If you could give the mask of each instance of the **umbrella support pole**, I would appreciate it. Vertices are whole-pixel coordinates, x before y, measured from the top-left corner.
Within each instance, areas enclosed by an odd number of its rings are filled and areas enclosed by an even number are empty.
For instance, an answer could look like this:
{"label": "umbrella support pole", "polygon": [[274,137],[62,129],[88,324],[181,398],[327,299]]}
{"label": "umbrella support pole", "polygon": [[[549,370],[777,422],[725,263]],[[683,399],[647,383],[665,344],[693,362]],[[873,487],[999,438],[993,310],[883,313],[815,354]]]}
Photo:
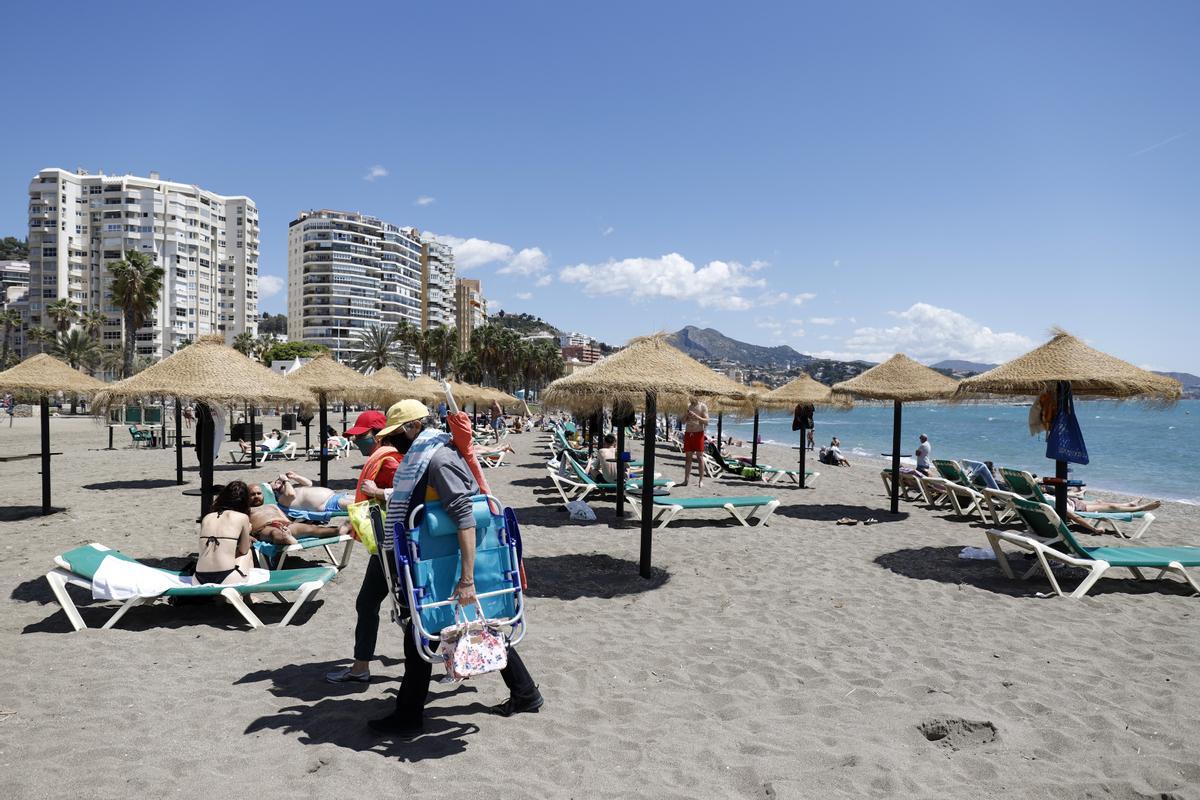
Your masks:
{"label": "umbrella support pole", "polygon": [[[615,466],[616,480],[616,516],[618,520],[624,520],[625,492],[625,463],[622,457],[624,451],[625,441],[624,434],[625,426],[617,426],[616,436],[617,440],[617,462]],[[614,423],[617,418],[617,405],[614,401],[613,412]]]}
{"label": "umbrella support pole", "polygon": [[176,441],[175,445],[176,455],[176,481],[177,485],[184,485],[183,474],[182,428],[182,416],[181,399],[175,398],[175,415]]}
{"label": "umbrella support pole", "polygon": [[892,455],[892,475],[890,505],[891,513],[897,514],[899,510],[898,504],[900,455],[902,418],[902,403],[897,400],[894,404]]}
{"label": "umbrella support pole", "polygon": [[165,413],[166,399],[164,396],[162,399],[163,404],[161,414],[161,426],[160,449],[166,449],[166,441],[167,421]]}
{"label": "umbrella support pole", "polygon": [[656,399],[655,393],[647,392],[645,397],[646,409],[646,428],[644,436],[643,483],[641,495],[641,529],[639,573],[645,579],[651,578],[653,511],[653,477],[655,473],[655,453],[657,418]]}
{"label": "umbrella support pole", "polygon": [[40,402],[41,464],[42,480],[42,514],[47,515],[51,513],[51,464],[49,418],[49,405],[47,395],[41,395]]}
{"label": "umbrella support pole", "polygon": [[250,450],[251,466],[252,469],[257,468],[257,446],[256,423],[256,406],[252,402],[249,407],[249,416],[250,438],[251,452]]}
{"label": "umbrella support pole", "polygon": [[751,466],[757,469],[757,460],[759,437],[760,414],[757,408],[755,412],[753,427],[753,439],[751,459]]}
{"label": "umbrella support pole", "polygon": [[215,436],[215,425],[210,407],[204,403],[198,405],[197,424],[198,454],[199,459],[201,480],[201,507],[200,520],[208,512],[212,505],[213,489],[213,453],[216,445]]}
{"label": "umbrella support pole", "polygon": [[319,474],[320,486],[327,487],[328,481],[328,437],[327,433],[328,421],[328,413],[326,397],[322,392],[320,396],[319,411],[319,439],[320,469]]}
{"label": "umbrella support pole", "polygon": [[799,431],[799,440],[798,477],[799,488],[806,488],[805,479],[806,441],[806,428],[802,426]]}
{"label": "umbrella support pole", "polygon": [[723,423],[723,412],[718,412],[717,431],[717,440],[718,452],[723,448],[723,431],[722,427]]}
{"label": "umbrella support pole", "polygon": [[1067,523],[1068,506],[1067,508],[1068,492],[1067,480],[1069,475],[1067,462],[1062,460],[1055,461],[1055,475],[1058,483],[1055,487],[1055,509],[1057,514],[1064,523]]}

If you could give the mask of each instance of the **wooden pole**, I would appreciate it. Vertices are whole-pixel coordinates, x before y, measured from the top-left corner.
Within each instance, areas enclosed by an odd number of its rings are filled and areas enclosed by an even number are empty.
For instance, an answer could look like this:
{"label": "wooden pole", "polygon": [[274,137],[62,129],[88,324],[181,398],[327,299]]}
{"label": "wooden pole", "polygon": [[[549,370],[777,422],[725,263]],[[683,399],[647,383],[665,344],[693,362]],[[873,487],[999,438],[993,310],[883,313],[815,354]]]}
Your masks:
{"label": "wooden pole", "polygon": [[[616,484],[616,515],[618,520],[624,519],[625,489],[625,463],[622,457],[624,451],[625,441],[624,433],[625,425],[619,425],[616,432],[617,444],[616,452],[617,462],[615,466]],[[615,423],[617,419],[617,402],[613,403],[613,417]],[[647,484],[643,482],[643,489]]]}
{"label": "wooden pole", "polygon": [[753,438],[751,462],[752,467],[757,467],[757,460],[759,433],[760,414],[758,409],[755,410],[753,429]]}
{"label": "wooden pole", "polygon": [[[799,488],[806,488],[805,482],[806,436],[807,429],[803,424],[799,430],[799,453],[798,476]],[[802,417],[802,422],[806,421],[807,414]]]}
{"label": "wooden pole", "polygon": [[890,503],[890,509],[893,514],[898,513],[900,453],[901,445],[902,413],[902,403],[898,399],[894,403],[894,425],[892,449],[892,479]]}
{"label": "wooden pole", "polygon": [[723,431],[722,427],[723,423],[723,412],[718,412],[717,435],[717,440],[718,452],[723,448]]}
{"label": "wooden pole", "polygon": [[183,474],[182,428],[182,402],[179,398],[175,398],[176,455],[176,479],[177,485],[184,485]]}
{"label": "wooden pole", "polygon": [[257,467],[257,447],[256,424],[256,406],[252,402],[249,407],[249,420],[250,434],[251,454],[250,452],[252,470]]}
{"label": "wooden pole", "polygon": [[40,422],[41,444],[42,502],[42,511],[43,515],[51,514],[51,464],[49,418],[49,405],[47,395],[42,395],[40,399],[40,409],[41,417]]}
{"label": "wooden pole", "polygon": [[198,407],[197,422],[198,455],[199,459],[201,480],[201,508],[200,519],[211,510],[213,493],[213,454],[216,443],[215,425],[210,407],[204,403],[200,403]]}
{"label": "wooden pole", "polygon": [[642,471],[643,476],[641,498],[641,510],[640,575],[648,580],[651,576],[653,509],[653,478],[655,471],[655,453],[657,418],[656,403],[656,394],[647,391],[645,399],[646,405],[646,429],[644,437],[644,461]]}
{"label": "wooden pole", "polygon": [[328,457],[329,459],[327,430],[328,424],[328,413],[326,395],[320,392],[319,401],[319,438],[318,442],[320,455],[320,486],[326,487],[328,482]]}
{"label": "wooden pole", "polygon": [[165,414],[166,397],[162,397],[162,407],[160,413],[161,430],[160,443],[160,449],[166,449],[166,441],[167,422]]}

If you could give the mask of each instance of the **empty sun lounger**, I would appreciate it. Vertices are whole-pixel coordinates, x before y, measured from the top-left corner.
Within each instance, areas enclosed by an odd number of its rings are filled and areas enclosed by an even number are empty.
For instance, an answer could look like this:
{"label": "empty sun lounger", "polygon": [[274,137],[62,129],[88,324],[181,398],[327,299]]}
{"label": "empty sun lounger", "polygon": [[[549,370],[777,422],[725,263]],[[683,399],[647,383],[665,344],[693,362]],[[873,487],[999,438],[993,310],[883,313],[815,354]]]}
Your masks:
{"label": "empty sun lounger", "polygon": [[[657,527],[664,528],[681,513],[686,510],[725,509],[743,526],[751,527],[748,520],[751,515],[757,513],[758,520],[756,526],[762,527],[780,503],[776,498],[767,496],[743,496],[739,497],[701,497],[697,498],[655,497],[652,502],[659,510],[653,519],[659,523]],[[740,513],[739,509],[748,509]]]}
{"label": "empty sun lounger", "polygon": [[965,517],[977,516],[986,523],[984,508],[985,498],[982,492],[973,486],[969,478],[957,461],[934,458],[933,463],[942,480],[936,486],[946,494],[957,515]]}
{"label": "empty sun lounger", "polygon": [[[330,567],[272,571],[268,580],[253,584],[228,586],[208,584],[174,586],[148,596],[134,596],[127,599],[103,625],[104,629],[112,628],[131,608],[171,597],[220,597],[234,607],[253,628],[265,627],[242,598],[247,595],[268,593],[287,603],[281,592],[296,592],[296,599],[280,623],[280,627],[288,625],[301,606],[337,575],[337,569]],[[46,579],[76,632],[87,627],[66,588],[69,583],[93,591],[93,580],[106,558],[114,558],[138,564],[137,560],[99,544],[94,543],[69,551],[55,558],[56,569],[46,574]],[[176,572],[142,565],[145,569],[160,573],[166,583],[184,582],[191,579]]]}
{"label": "empty sun lounger", "polygon": [[1053,561],[1088,570],[1088,575],[1069,596],[1076,599],[1085,596],[1099,579],[1111,568],[1129,569],[1138,579],[1143,579],[1142,569],[1159,570],[1154,579],[1162,579],[1168,572],[1180,578],[1199,594],[1200,586],[1186,569],[1200,567],[1200,547],[1083,547],[1051,506],[1015,497],[1011,502],[1033,534],[1029,535],[996,529],[987,530],[986,534],[1001,569],[1010,578],[1016,577],[1000,544],[1004,542],[1034,554],[1039,564],[1021,577],[1027,578],[1040,567],[1057,596],[1067,596],[1061,588],[1049,562]]}

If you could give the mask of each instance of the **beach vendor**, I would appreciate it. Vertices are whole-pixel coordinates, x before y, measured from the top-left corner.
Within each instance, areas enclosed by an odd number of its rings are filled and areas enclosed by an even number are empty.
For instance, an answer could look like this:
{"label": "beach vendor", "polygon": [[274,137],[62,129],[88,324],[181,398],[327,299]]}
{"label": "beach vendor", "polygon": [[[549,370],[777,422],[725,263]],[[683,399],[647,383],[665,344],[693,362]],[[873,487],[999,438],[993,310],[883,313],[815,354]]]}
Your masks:
{"label": "beach vendor", "polygon": [[[368,459],[360,472],[354,502],[370,501],[385,503],[396,472],[403,456],[396,445],[403,444],[400,428],[416,414],[422,414],[425,408],[414,399],[394,404],[385,416],[382,412],[371,410],[360,413],[353,426],[346,431],[358,449]],[[370,683],[369,663],[374,659],[379,625],[379,610],[389,591],[382,559],[391,555],[385,551],[370,556],[356,601],[357,622],[355,627],[353,661],[349,667],[327,673],[325,679],[332,683]]]}
{"label": "beach vendor", "polygon": [[[476,536],[472,497],[479,492],[479,485],[463,454],[451,442],[451,435],[424,427],[428,412],[418,401],[405,400],[403,404],[412,404],[413,414],[398,415],[409,418],[399,427],[405,440],[398,448],[406,454],[401,469],[397,472],[387,511],[388,519],[407,519],[410,507],[437,499],[450,518],[457,521],[462,566],[460,580],[451,597],[464,607],[475,603],[474,570]],[[412,618],[406,620],[404,632],[405,668],[393,714],[367,722],[373,732],[399,738],[410,738],[423,732],[423,715],[432,673],[432,665],[421,657],[414,642]],[[517,713],[536,712],[545,701],[516,650],[509,647],[506,666],[500,673],[511,695],[505,702],[491,708],[491,712],[507,717]]]}

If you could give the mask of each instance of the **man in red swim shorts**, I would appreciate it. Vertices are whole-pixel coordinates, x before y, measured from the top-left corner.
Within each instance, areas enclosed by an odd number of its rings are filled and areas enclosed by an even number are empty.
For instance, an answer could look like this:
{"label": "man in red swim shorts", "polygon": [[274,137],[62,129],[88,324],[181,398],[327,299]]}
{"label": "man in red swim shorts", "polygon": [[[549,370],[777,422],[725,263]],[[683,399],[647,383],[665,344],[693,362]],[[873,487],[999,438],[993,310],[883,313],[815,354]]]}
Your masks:
{"label": "man in red swim shorts", "polygon": [[696,462],[698,477],[698,485],[703,486],[704,467],[703,454],[705,442],[705,433],[709,419],[707,406],[694,396],[689,399],[689,404],[684,423],[684,439],[685,473],[681,486],[689,483],[693,458]]}

